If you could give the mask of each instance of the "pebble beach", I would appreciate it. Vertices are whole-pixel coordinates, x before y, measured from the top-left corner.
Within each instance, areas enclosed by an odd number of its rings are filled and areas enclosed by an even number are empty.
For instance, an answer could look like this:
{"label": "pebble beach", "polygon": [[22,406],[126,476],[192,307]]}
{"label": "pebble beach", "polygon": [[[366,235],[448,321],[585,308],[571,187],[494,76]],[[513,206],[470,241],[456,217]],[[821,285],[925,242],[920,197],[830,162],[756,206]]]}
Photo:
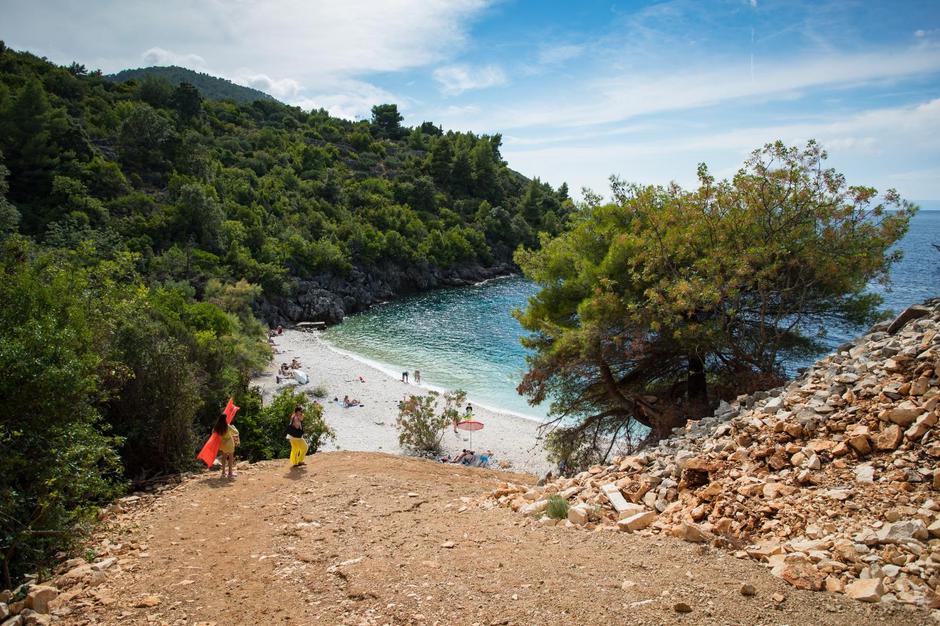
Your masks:
{"label": "pebble beach", "polygon": [[[308,384],[298,387],[309,394],[317,387],[325,387],[327,396],[318,400],[323,404],[325,419],[336,433],[336,441],[327,443],[324,450],[371,451],[408,454],[398,443],[398,432],[395,426],[399,401],[408,395],[428,393],[429,389],[413,382],[405,383],[372,365],[334,348],[324,341],[317,332],[287,330],[273,339],[276,353],[266,370],[253,380],[253,384],[261,388],[266,403],[282,388],[296,383],[292,381],[277,383],[276,376],[279,365],[297,358],[310,379]],[[472,449],[478,452],[488,450],[493,452],[493,466],[542,476],[550,469],[539,435],[540,422],[474,404],[475,420],[483,423],[485,428],[472,434]],[[471,447],[470,433],[461,431],[455,434],[448,427],[442,443],[445,453],[455,457],[462,449]],[[340,401],[347,395],[360,401],[361,406],[345,408]]]}

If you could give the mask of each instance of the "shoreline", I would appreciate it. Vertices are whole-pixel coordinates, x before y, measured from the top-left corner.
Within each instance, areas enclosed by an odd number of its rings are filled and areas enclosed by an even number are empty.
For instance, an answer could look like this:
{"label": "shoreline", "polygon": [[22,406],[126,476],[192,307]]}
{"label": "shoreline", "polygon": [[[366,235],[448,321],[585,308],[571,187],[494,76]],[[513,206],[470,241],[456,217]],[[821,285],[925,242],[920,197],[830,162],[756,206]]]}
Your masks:
{"label": "shoreline", "polygon": [[[369,368],[376,370],[398,382],[400,375],[391,364],[381,362],[339,347],[322,337],[316,339],[330,351],[338,355],[358,362]],[[467,402],[476,408],[482,408],[495,413],[534,422],[539,425],[545,423],[542,419],[533,415],[528,415],[496,406],[486,401],[482,401],[475,397],[471,397],[468,391]],[[443,393],[451,390],[442,386],[422,382],[418,383],[410,382],[411,387]]]}
{"label": "shoreline", "polygon": [[[297,357],[309,379],[309,384],[297,387],[309,395],[319,385],[327,388],[327,397],[319,399],[324,409],[324,418],[336,433],[336,440],[323,446],[323,450],[371,451],[414,456],[398,444],[398,432],[395,426],[398,402],[407,395],[445,390],[432,385],[404,383],[380,364],[332,346],[317,333],[285,329],[284,334],[273,338],[276,354],[263,373],[252,379],[252,385],[260,387],[265,403],[287,385],[298,386],[292,382],[276,384],[276,374],[279,364]],[[493,455],[492,467],[524,472],[542,476],[551,468],[537,434],[542,421],[475,402],[468,398],[474,409],[475,418],[485,424],[484,429],[471,434],[474,451],[492,450]],[[442,441],[442,451],[452,457],[471,445],[471,437],[462,431],[456,435],[448,427]],[[362,406],[347,408],[332,400],[346,396],[362,401]],[[358,381],[358,376],[363,376],[364,383]]]}

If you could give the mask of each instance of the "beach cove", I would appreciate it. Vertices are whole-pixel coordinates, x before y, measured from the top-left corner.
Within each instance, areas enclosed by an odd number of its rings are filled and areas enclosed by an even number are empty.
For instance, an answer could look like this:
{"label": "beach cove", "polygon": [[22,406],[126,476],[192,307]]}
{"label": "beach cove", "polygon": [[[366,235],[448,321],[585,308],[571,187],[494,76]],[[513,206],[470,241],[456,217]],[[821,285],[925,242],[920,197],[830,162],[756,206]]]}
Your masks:
{"label": "beach cove", "polygon": [[[327,396],[319,400],[324,406],[324,418],[336,433],[336,440],[326,444],[322,450],[368,451],[408,454],[398,443],[398,432],[395,426],[399,403],[406,395],[428,393],[428,387],[405,383],[376,367],[334,348],[324,341],[318,332],[286,330],[273,339],[278,352],[265,370],[251,382],[261,389],[265,403],[292,382],[277,384],[276,375],[279,364],[297,357],[311,381],[298,389],[308,392],[321,385],[327,389]],[[484,423],[484,429],[473,433],[473,449],[493,451],[493,463],[497,466],[508,463],[511,470],[542,475],[551,468],[539,437],[539,421],[474,404],[475,419]],[[456,435],[447,428],[442,444],[445,453],[454,456],[470,446],[468,433],[462,432]],[[362,406],[347,408],[332,399],[346,396],[360,400]],[[366,382],[359,382],[360,375]]]}

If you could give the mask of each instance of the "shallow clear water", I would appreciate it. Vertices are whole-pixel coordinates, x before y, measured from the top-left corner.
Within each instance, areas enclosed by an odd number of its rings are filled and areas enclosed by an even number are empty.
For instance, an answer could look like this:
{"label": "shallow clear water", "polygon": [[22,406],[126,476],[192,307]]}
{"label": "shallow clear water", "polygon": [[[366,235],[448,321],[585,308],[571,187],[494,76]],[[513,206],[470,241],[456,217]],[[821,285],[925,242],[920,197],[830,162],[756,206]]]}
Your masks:
{"label": "shallow clear water", "polygon": [[[423,384],[449,389],[463,388],[473,402],[537,418],[544,418],[546,407],[530,407],[515,391],[525,367],[525,351],[519,343],[522,330],[510,311],[525,306],[527,298],[537,290],[533,284],[519,276],[486,282],[472,287],[439,290],[385,304],[349,318],[325,332],[324,338],[338,348],[370,361],[396,376],[405,370],[421,370]],[[882,294],[887,308],[897,312],[912,304],[940,294],[940,254],[931,244],[940,242],[940,211],[921,211],[912,221],[910,230],[900,245],[905,253],[904,259],[893,268],[890,289],[873,284],[872,290]],[[833,347],[857,335],[862,328],[831,329],[825,343]],[[793,368],[808,363],[792,363]]]}

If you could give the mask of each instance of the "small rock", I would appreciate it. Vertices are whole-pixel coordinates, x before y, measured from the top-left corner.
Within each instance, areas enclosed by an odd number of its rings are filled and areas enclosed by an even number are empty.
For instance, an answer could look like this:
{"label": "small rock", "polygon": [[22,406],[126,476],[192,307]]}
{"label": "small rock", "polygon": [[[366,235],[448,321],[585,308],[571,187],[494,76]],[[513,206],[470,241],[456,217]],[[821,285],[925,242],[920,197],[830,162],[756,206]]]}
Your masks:
{"label": "small rock", "polygon": [[900,426],[896,424],[892,424],[873,437],[873,442],[876,449],[882,451],[889,451],[894,450],[903,442],[904,433]]}
{"label": "small rock", "polygon": [[775,593],[771,596],[773,601],[778,604],[784,602],[785,598],[787,597],[783,594],[779,592]]}
{"label": "small rock", "polygon": [[625,531],[637,531],[648,527],[657,517],[656,513],[652,511],[645,511],[622,520],[618,521],[617,525],[620,530]]}
{"label": "small rock", "polygon": [[452,549],[456,547],[456,543],[452,541],[447,541],[440,544],[441,549],[442,548],[447,549]]}
{"label": "small rock", "polygon": [[703,543],[708,541],[709,537],[701,528],[693,524],[681,523],[681,524],[674,526],[671,531],[673,535],[685,541],[696,543]]}
{"label": "small rock", "polygon": [[845,586],[845,595],[856,600],[864,602],[878,602],[885,593],[881,578],[870,578],[868,579],[860,579],[852,582]]}
{"label": "small rock", "polygon": [[750,584],[743,584],[740,588],[740,593],[742,596],[751,597],[756,595],[757,591],[754,585]]}
{"label": "small rock", "polygon": [[137,601],[134,605],[134,607],[139,608],[151,608],[159,605],[162,601],[160,597],[155,595],[151,595],[143,598]]}
{"label": "small rock", "polygon": [[692,608],[689,604],[682,602],[677,602],[673,607],[674,611],[678,613],[692,613]]}
{"label": "small rock", "polygon": [[26,597],[26,606],[38,613],[48,613],[48,603],[58,595],[58,589],[50,586],[39,585],[30,587]]}

